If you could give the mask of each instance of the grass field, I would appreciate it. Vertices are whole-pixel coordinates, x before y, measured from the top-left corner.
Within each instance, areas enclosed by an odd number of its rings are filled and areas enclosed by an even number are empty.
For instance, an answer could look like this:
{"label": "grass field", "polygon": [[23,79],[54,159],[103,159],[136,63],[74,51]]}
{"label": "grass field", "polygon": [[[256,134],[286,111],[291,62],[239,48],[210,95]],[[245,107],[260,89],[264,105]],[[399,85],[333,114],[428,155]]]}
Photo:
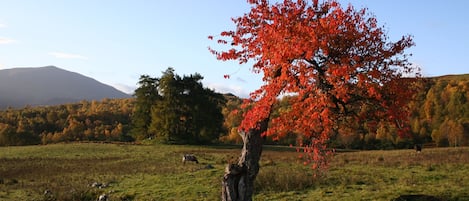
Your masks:
{"label": "grass field", "polygon": [[[99,195],[105,194],[109,195],[109,200],[220,200],[221,178],[225,166],[228,162],[236,160],[240,152],[240,147],[214,147],[151,145],[132,145],[77,143],[40,146],[10,147],[0,147],[0,200],[96,200]],[[419,155],[412,150],[380,151],[368,151],[337,153],[330,163],[329,171],[314,179],[311,170],[298,159],[298,153],[277,147],[266,147],[261,160],[261,170],[256,181],[255,200],[391,200],[401,195],[412,194],[422,194],[434,196],[447,200],[469,200],[469,148],[447,148],[425,149]],[[184,153],[193,153],[199,158],[200,164],[189,163],[182,166],[181,158]],[[209,164],[214,168],[207,168]]]}

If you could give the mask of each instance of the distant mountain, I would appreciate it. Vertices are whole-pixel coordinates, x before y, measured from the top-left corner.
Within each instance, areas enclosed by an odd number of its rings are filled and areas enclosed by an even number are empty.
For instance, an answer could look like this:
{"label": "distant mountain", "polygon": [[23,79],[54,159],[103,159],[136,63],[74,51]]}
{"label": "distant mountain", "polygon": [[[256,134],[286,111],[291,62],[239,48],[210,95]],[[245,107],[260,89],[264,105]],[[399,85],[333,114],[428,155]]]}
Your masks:
{"label": "distant mountain", "polygon": [[52,66],[32,68],[17,68],[0,70],[0,109],[4,109],[8,107],[23,107],[27,105],[35,106],[38,105],[52,105],[76,102],[83,100],[100,100],[104,98],[127,98],[131,96],[124,93],[110,86],[99,82],[93,79],[80,74],[68,71]]}

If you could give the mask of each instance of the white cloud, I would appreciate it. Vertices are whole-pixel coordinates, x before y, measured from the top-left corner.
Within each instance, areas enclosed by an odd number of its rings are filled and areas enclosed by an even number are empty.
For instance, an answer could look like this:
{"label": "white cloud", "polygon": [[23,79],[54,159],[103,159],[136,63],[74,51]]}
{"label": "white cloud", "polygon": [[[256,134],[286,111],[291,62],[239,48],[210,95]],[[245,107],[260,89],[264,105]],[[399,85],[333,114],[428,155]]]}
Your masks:
{"label": "white cloud", "polygon": [[231,93],[239,97],[244,98],[248,98],[250,93],[249,91],[240,86],[228,85],[230,86],[214,83],[211,83],[207,84],[207,87],[216,91],[216,92],[223,93]]}
{"label": "white cloud", "polygon": [[9,38],[0,37],[0,44],[8,44],[16,42],[17,41]]}
{"label": "white cloud", "polygon": [[116,84],[111,84],[111,86],[127,94],[133,94],[135,90],[138,87],[129,85],[118,83]]}
{"label": "white cloud", "polygon": [[76,54],[65,53],[61,52],[51,52],[48,54],[57,58],[68,59],[80,59],[87,60],[88,58],[84,56]]}
{"label": "white cloud", "polygon": [[0,28],[4,28],[8,26],[5,24],[0,23]]}

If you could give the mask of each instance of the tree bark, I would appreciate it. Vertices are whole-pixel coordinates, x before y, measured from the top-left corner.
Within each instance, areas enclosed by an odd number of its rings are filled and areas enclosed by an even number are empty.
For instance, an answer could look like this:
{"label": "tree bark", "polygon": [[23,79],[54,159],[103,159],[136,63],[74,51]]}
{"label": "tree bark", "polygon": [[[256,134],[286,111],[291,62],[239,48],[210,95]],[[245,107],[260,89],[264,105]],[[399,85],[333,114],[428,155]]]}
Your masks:
{"label": "tree bark", "polygon": [[257,128],[250,129],[249,131],[240,133],[244,143],[240,158],[237,164],[231,164],[227,165],[222,182],[222,201],[251,201],[254,189],[254,181],[259,171],[259,162],[262,152],[263,138],[261,135],[267,128],[268,118],[258,123]]}

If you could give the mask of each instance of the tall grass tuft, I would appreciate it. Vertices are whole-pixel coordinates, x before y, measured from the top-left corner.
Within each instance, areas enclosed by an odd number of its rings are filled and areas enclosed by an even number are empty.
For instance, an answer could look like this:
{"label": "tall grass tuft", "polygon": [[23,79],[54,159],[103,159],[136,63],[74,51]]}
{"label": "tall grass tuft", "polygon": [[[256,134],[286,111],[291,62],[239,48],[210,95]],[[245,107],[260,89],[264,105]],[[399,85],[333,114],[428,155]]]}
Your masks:
{"label": "tall grass tuft", "polygon": [[283,192],[292,191],[300,191],[312,187],[314,182],[313,176],[311,171],[308,171],[303,168],[293,168],[283,165],[285,166],[272,166],[262,167],[255,181],[255,189],[259,191]]}

